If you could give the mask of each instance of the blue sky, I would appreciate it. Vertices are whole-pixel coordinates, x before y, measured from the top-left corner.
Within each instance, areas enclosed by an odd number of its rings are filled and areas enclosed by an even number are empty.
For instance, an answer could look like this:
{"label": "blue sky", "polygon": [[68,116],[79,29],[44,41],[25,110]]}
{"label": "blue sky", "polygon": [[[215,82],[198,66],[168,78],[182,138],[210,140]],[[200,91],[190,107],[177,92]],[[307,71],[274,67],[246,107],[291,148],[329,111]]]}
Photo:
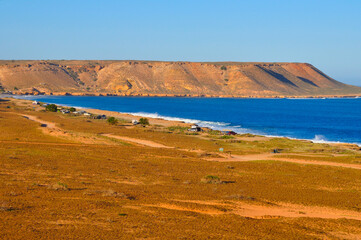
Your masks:
{"label": "blue sky", "polygon": [[314,65],[332,77],[346,83],[361,85],[361,0],[338,1],[330,0],[281,0],[235,1],[229,0],[216,1],[210,0],[171,0],[167,1],[155,0],[133,0],[125,1],[66,0],[57,1],[43,0],[0,0],[0,59],[123,59],[189,61],[221,61],[308,62]]}

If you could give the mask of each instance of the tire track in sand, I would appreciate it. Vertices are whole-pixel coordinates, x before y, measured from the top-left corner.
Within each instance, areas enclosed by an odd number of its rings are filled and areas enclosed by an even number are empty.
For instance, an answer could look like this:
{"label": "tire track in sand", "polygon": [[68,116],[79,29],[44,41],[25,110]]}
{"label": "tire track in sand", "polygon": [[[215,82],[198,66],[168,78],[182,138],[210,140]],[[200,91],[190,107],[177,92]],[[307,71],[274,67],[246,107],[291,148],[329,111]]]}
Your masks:
{"label": "tire track in sand", "polygon": [[[270,153],[267,153],[263,154],[241,155],[237,155],[227,156],[224,158],[214,158],[204,159],[208,161],[229,162],[239,162],[260,161],[265,161],[263,160],[272,161],[277,161],[293,163],[311,165],[317,165],[326,166],[339,167],[356,169],[361,170],[361,165],[344,163],[333,162],[321,161],[317,161],[300,159],[284,158],[274,158],[275,154]],[[283,155],[279,155],[277,156],[281,156]]]}

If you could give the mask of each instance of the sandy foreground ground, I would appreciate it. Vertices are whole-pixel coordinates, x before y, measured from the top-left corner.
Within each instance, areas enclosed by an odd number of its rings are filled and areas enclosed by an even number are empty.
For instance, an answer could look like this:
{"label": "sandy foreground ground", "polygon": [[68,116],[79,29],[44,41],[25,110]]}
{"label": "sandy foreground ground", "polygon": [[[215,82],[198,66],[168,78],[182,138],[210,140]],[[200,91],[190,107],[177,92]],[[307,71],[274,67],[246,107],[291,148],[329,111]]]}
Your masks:
{"label": "sandy foreground ground", "polygon": [[[98,120],[81,116],[45,112],[42,107],[34,106],[28,100],[0,100],[0,239],[53,239],[66,238],[89,239],[175,239],[179,238],[190,239],[361,239],[361,154],[355,145],[340,145],[316,144],[306,141],[243,135],[226,137],[205,132],[195,135],[172,126],[188,127],[189,124],[159,119],[150,119],[151,126],[134,126],[129,123],[107,124],[106,120]],[[126,114],[92,109],[86,109],[91,113],[117,117],[128,121],[141,118]],[[270,152],[277,147],[281,152],[276,154]]]}

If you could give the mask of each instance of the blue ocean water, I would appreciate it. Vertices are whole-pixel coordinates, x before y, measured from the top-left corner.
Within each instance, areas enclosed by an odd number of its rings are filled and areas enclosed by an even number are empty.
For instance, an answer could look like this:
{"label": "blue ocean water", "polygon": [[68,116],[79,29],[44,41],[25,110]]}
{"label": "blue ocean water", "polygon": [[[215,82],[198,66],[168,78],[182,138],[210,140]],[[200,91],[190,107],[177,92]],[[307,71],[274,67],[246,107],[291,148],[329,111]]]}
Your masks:
{"label": "blue ocean water", "polygon": [[154,97],[99,97],[77,96],[31,96],[26,98],[45,102],[77,107],[101,109],[152,117],[157,117],[194,123],[215,129],[230,129],[240,133],[251,133],[272,136],[284,136],[292,138],[309,139],[318,142],[328,141],[333,142],[344,142],[361,144],[361,98],[325,99],[243,99],[221,98],[188,98]]}

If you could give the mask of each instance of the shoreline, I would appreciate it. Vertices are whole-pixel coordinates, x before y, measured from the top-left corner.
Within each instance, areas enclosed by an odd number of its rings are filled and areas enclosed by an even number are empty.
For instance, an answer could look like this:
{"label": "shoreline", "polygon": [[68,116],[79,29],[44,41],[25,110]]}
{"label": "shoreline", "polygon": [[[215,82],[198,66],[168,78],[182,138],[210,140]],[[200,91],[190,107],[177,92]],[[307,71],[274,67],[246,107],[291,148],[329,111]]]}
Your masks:
{"label": "shoreline", "polygon": [[[148,118],[151,124],[156,125],[162,125],[166,127],[174,126],[178,126],[189,127],[193,124],[196,124],[203,128],[207,129],[223,131],[224,130],[231,130],[236,132],[241,135],[244,134],[250,134],[267,138],[271,139],[276,138],[284,138],[293,140],[304,141],[308,141],[317,144],[341,145],[345,145],[356,146],[361,147],[361,143],[357,143],[334,141],[309,139],[297,138],[287,136],[273,135],[268,135],[261,133],[257,133],[249,129],[242,128],[249,131],[244,132],[240,132],[235,129],[231,126],[228,126],[224,123],[224,128],[216,128],[202,123],[202,122],[215,123],[221,125],[219,122],[207,121],[200,120],[194,119],[189,119],[174,117],[161,116],[157,117],[152,117],[148,115],[154,115],[154,113],[134,113],[122,112],[107,110],[83,107],[77,106],[73,106],[61,104],[55,104],[58,106],[67,108],[72,107],[78,108],[88,112],[92,114],[99,115],[104,115],[118,118],[123,119],[128,121],[137,120],[143,117]],[[24,95],[14,95],[21,97],[19,98],[15,98],[11,96],[12,99],[19,99],[29,101],[33,101],[25,98],[21,98]]]}
{"label": "shoreline", "polygon": [[[156,118],[145,115],[138,115],[130,113],[121,112],[105,110],[88,108],[80,108],[91,113],[102,115],[103,114],[109,116],[117,117],[122,118],[128,120],[134,120],[132,119],[138,120],[143,117],[148,118],[151,124],[157,124],[162,125],[166,127],[173,126],[189,126],[194,123],[180,120],[170,120],[166,119],[161,116]],[[307,139],[290,137],[286,136],[274,135],[266,135],[249,132],[242,132],[244,133],[236,132],[240,135],[245,134],[250,134],[267,138],[271,139],[276,138],[284,138],[294,140],[303,141],[307,141],[318,144],[341,145],[356,145],[361,148],[361,143],[354,143],[335,141],[321,140]],[[221,130],[221,129],[212,128],[208,126],[203,126],[200,122],[200,124],[195,123],[196,124],[203,128],[214,130],[224,131],[226,129],[232,129],[232,125]],[[202,122],[203,121],[197,120],[193,120],[196,121]],[[65,106],[68,107],[70,106]]]}
{"label": "shoreline", "polygon": [[0,93],[0,95],[13,96],[66,96],[103,97],[156,97],[163,98],[161,97],[180,98],[224,98],[247,99],[325,99],[346,99],[361,98],[361,94],[331,95],[301,95],[297,96],[293,95],[270,95],[272,96],[262,95],[218,95],[198,94],[200,95],[184,94],[146,94],[136,93],[132,94],[100,93],[95,93],[73,92],[75,93],[65,92],[46,93],[44,92],[12,92],[8,93],[6,92],[4,93]]}

